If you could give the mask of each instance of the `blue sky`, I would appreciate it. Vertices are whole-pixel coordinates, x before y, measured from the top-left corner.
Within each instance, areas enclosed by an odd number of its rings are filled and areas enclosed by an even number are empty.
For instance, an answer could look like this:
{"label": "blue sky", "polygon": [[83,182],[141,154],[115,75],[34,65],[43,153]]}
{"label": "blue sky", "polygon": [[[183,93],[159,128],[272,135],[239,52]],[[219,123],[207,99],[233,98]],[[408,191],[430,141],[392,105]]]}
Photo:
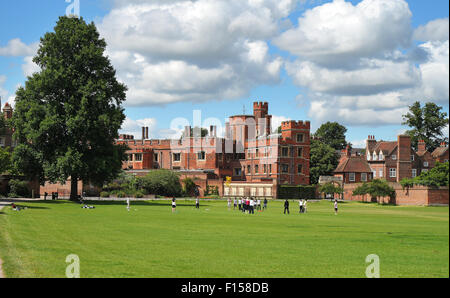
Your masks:
{"label": "blue sky", "polygon": [[[277,122],[288,119],[311,121],[313,131],[326,121],[336,121],[348,127],[347,140],[360,147],[368,134],[390,141],[407,128],[401,124],[401,115],[413,101],[434,101],[448,111],[448,1],[400,0],[329,1],[263,0],[232,1],[138,0],[79,0],[81,16],[87,20],[95,22],[108,44],[108,52],[121,80],[125,82],[130,89],[125,107],[127,117],[122,132],[139,134],[139,125],[149,125],[151,137],[167,137],[167,131],[175,117],[184,117],[191,121],[193,110],[201,110],[203,118],[214,117],[224,121],[227,116],[251,111],[253,101],[267,101],[272,115]],[[13,101],[16,87],[26,81],[26,75],[39,70],[31,61],[41,36],[53,28],[59,16],[65,14],[69,4],[64,0],[18,0],[0,2],[0,94],[2,102]]]}

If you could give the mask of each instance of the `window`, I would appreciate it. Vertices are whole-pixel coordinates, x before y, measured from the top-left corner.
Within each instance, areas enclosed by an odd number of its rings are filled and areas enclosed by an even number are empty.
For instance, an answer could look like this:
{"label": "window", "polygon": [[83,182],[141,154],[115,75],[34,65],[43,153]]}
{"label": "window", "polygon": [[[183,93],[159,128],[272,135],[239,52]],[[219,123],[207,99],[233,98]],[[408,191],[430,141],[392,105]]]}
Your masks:
{"label": "window", "polygon": [[361,181],[366,182],[367,180],[367,173],[361,173]]}
{"label": "window", "polygon": [[300,174],[302,173],[302,164],[298,164],[297,167],[297,173]]}
{"label": "window", "polygon": [[181,153],[175,153],[174,152],[173,157],[174,162],[180,162],[181,160]]}
{"label": "window", "polygon": [[391,178],[395,178],[396,176],[396,168],[390,168],[389,170],[389,174]]}
{"label": "window", "polygon": [[383,154],[380,150],[379,156],[379,160],[383,160],[384,158]]}
{"label": "window", "polygon": [[422,169],[423,174],[424,173],[428,172],[428,169]]}
{"label": "window", "polygon": [[417,169],[412,169],[412,178],[415,178],[417,175]]}
{"label": "window", "polygon": [[415,160],[415,156],[413,155],[411,155],[410,160],[413,161]]}
{"label": "window", "polygon": [[423,162],[424,167],[428,167],[429,165],[429,163],[425,161],[424,164]]}
{"label": "window", "polygon": [[289,171],[289,165],[287,164],[281,164],[281,172],[284,173],[288,173]]}
{"label": "window", "polygon": [[206,156],[205,152],[203,151],[201,151],[197,153],[197,159],[200,160],[205,160]]}
{"label": "window", "polygon": [[249,164],[247,167],[247,173],[250,174],[251,174],[251,167]]}
{"label": "window", "polygon": [[296,137],[297,142],[299,143],[303,142],[304,138],[303,134],[297,134]]}
{"label": "window", "polygon": [[349,173],[349,180],[350,182],[354,182],[355,180],[355,173]]}
{"label": "window", "polygon": [[375,151],[373,154],[373,160],[378,160],[378,156]]}
{"label": "window", "polygon": [[154,161],[157,162],[158,162],[158,154],[156,153],[154,153]]}
{"label": "window", "polygon": [[134,156],[134,160],[137,161],[142,161],[142,154],[135,154]]}
{"label": "window", "polygon": [[269,173],[272,173],[272,166],[273,165],[269,164]]}
{"label": "window", "polygon": [[392,156],[392,160],[397,160],[397,157],[394,153]]}
{"label": "window", "polygon": [[241,176],[242,172],[241,168],[235,168],[234,171],[234,175],[237,176]]}
{"label": "window", "polygon": [[375,178],[377,173],[377,171],[375,170],[373,170],[373,178]]}
{"label": "window", "polygon": [[259,173],[259,165],[255,165],[255,174],[258,173]]}
{"label": "window", "polygon": [[287,157],[289,152],[289,148],[285,147],[283,147],[281,153],[281,154],[283,157]]}
{"label": "window", "polygon": [[259,157],[259,149],[256,149],[256,152],[255,157]]}
{"label": "window", "polygon": [[380,169],[379,172],[379,177],[382,178],[383,176],[383,169]]}
{"label": "window", "polygon": [[367,160],[370,160],[371,155],[369,151],[367,154]]}
{"label": "window", "polygon": [[128,157],[128,161],[133,161],[133,154],[129,154]]}
{"label": "window", "polygon": [[267,166],[268,165],[264,164],[263,169],[264,169],[264,173],[267,173]]}
{"label": "window", "polygon": [[4,147],[5,145],[5,143],[4,138],[0,138],[0,147]]}
{"label": "window", "polygon": [[300,146],[297,150],[297,155],[298,157],[302,157],[303,155],[303,148],[301,147]]}

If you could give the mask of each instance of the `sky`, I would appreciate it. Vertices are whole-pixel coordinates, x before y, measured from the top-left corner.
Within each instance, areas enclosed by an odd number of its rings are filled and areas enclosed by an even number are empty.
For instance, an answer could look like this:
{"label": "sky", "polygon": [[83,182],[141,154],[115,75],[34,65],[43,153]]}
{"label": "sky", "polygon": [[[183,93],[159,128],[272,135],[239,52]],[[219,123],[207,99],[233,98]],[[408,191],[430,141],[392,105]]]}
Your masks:
{"label": "sky", "polygon": [[[177,137],[186,121],[193,125],[195,109],[201,112],[202,126],[212,119],[219,119],[223,126],[227,116],[251,112],[254,100],[268,102],[274,129],[284,120],[311,121],[312,133],[326,121],[335,121],[347,127],[347,140],[357,147],[363,147],[367,135],[374,135],[377,139],[394,140],[409,127],[402,126],[402,117],[414,101],[437,103],[448,113],[449,83],[449,0],[365,0],[361,1],[289,0],[25,0],[8,1],[0,0],[0,94],[3,106],[6,101],[14,105],[14,95],[17,87],[23,85],[29,75],[40,70],[31,60],[38,50],[40,37],[53,29],[59,17],[70,13],[80,15],[88,22],[94,22],[108,45],[106,52],[117,72],[117,78],[128,86],[127,99],[124,104],[126,119],[120,132],[134,135],[140,139],[140,126],[149,126],[150,138],[164,138]],[[443,133],[448,136],[448,126]]]}

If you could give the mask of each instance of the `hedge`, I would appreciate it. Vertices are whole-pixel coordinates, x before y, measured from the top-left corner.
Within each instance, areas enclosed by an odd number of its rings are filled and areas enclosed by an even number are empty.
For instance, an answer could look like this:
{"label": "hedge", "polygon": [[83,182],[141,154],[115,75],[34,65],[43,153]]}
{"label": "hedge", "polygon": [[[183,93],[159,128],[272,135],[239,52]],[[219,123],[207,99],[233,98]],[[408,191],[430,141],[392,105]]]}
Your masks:
{"label": "hedge", "polygon": [[296,186],[284,185],[280,185],[278,191],[278,197],[281,199],[312,199],[316,198],[316,186],[312,185],[306,185],[308,186],[300,185]]}

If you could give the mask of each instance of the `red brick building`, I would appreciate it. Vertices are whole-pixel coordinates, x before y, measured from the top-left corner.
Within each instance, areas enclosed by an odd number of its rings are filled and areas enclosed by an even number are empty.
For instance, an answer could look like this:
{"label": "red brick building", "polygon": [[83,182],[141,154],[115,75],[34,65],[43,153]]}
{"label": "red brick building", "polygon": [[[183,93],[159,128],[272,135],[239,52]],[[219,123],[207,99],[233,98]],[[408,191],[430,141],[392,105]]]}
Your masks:
{"label": "red brick building", "polygon": [[334,172],[334,177],[341,177],[344,184],[348,183],[352,183],[369,182],[373,180],[373,172],[370,166],[363,156],[356,155],[352,155],[352,150],[348,147],[342,151],[341,157],[338,165]]}
{"label": "red brick building", "polygon": [[412,178],[418,176],[421,172],[426,171],[434,167],[436,159],[432,156],[432,153],[428,152],[423,141],[419,141],[417,153],[411,148],[411,138],[406,135],[399,135],[396,141],[391,142],[381,141],[376,141],[374,136],[369,136],[366,145],[366,159],[372,169],[374,178],[383,178],[390,182],[399,182],[404,178]]}
{"label": "red brick building", "polygon": [[[264,197],[276,197],[278,184],[305,185],[309,184],[310,126],[310,121],[288,121],[281,123],[281,134],[273,134],[271,123],[272,117],[268,112],[268,102],[254,102],[252,115],[236,115],[229,117],[229,121],[225,123],[225,133],[223,137],[216,136],[217,126],[210,126],[207,137],[200,137],[200,131],[194,130],[194,136],[190,135],[192,130],[190,126],[186,126],[182,137],[178,140],[154,140],[148,139],[148,128],[142,128],[142,139],[136,139],[128,135],[121,135],[117,143],[122,144],[127,144],[130,149],[128,152],[129,160],[123,164],[123,169],[138,175],[143,175],[153,169],[163,168],[178,171],[185,177],[196,177],[199,185],[210,185],[219,186],[219,193],[226,196],[241,195],[252,195]],[[232,177],[232,185],[225,187],[223,183],[227,177]],[[204,188],[200,190],[203,195]]]}
{"label": "red brick building", "polygon": [[[8,129],[4,130],[6,131],[0,131],[0,147],[4,148],[8,148],[12,149],[14,147],[14,143],[12,137],[12,130]],[[2,115],[0,112],[0,117],[4,117],[4,119],[8,120],[8,119],[12,118],[13,110],[9,103],[5,103]],[[0,99],[0,108],[1,106],[1,97]]]}

